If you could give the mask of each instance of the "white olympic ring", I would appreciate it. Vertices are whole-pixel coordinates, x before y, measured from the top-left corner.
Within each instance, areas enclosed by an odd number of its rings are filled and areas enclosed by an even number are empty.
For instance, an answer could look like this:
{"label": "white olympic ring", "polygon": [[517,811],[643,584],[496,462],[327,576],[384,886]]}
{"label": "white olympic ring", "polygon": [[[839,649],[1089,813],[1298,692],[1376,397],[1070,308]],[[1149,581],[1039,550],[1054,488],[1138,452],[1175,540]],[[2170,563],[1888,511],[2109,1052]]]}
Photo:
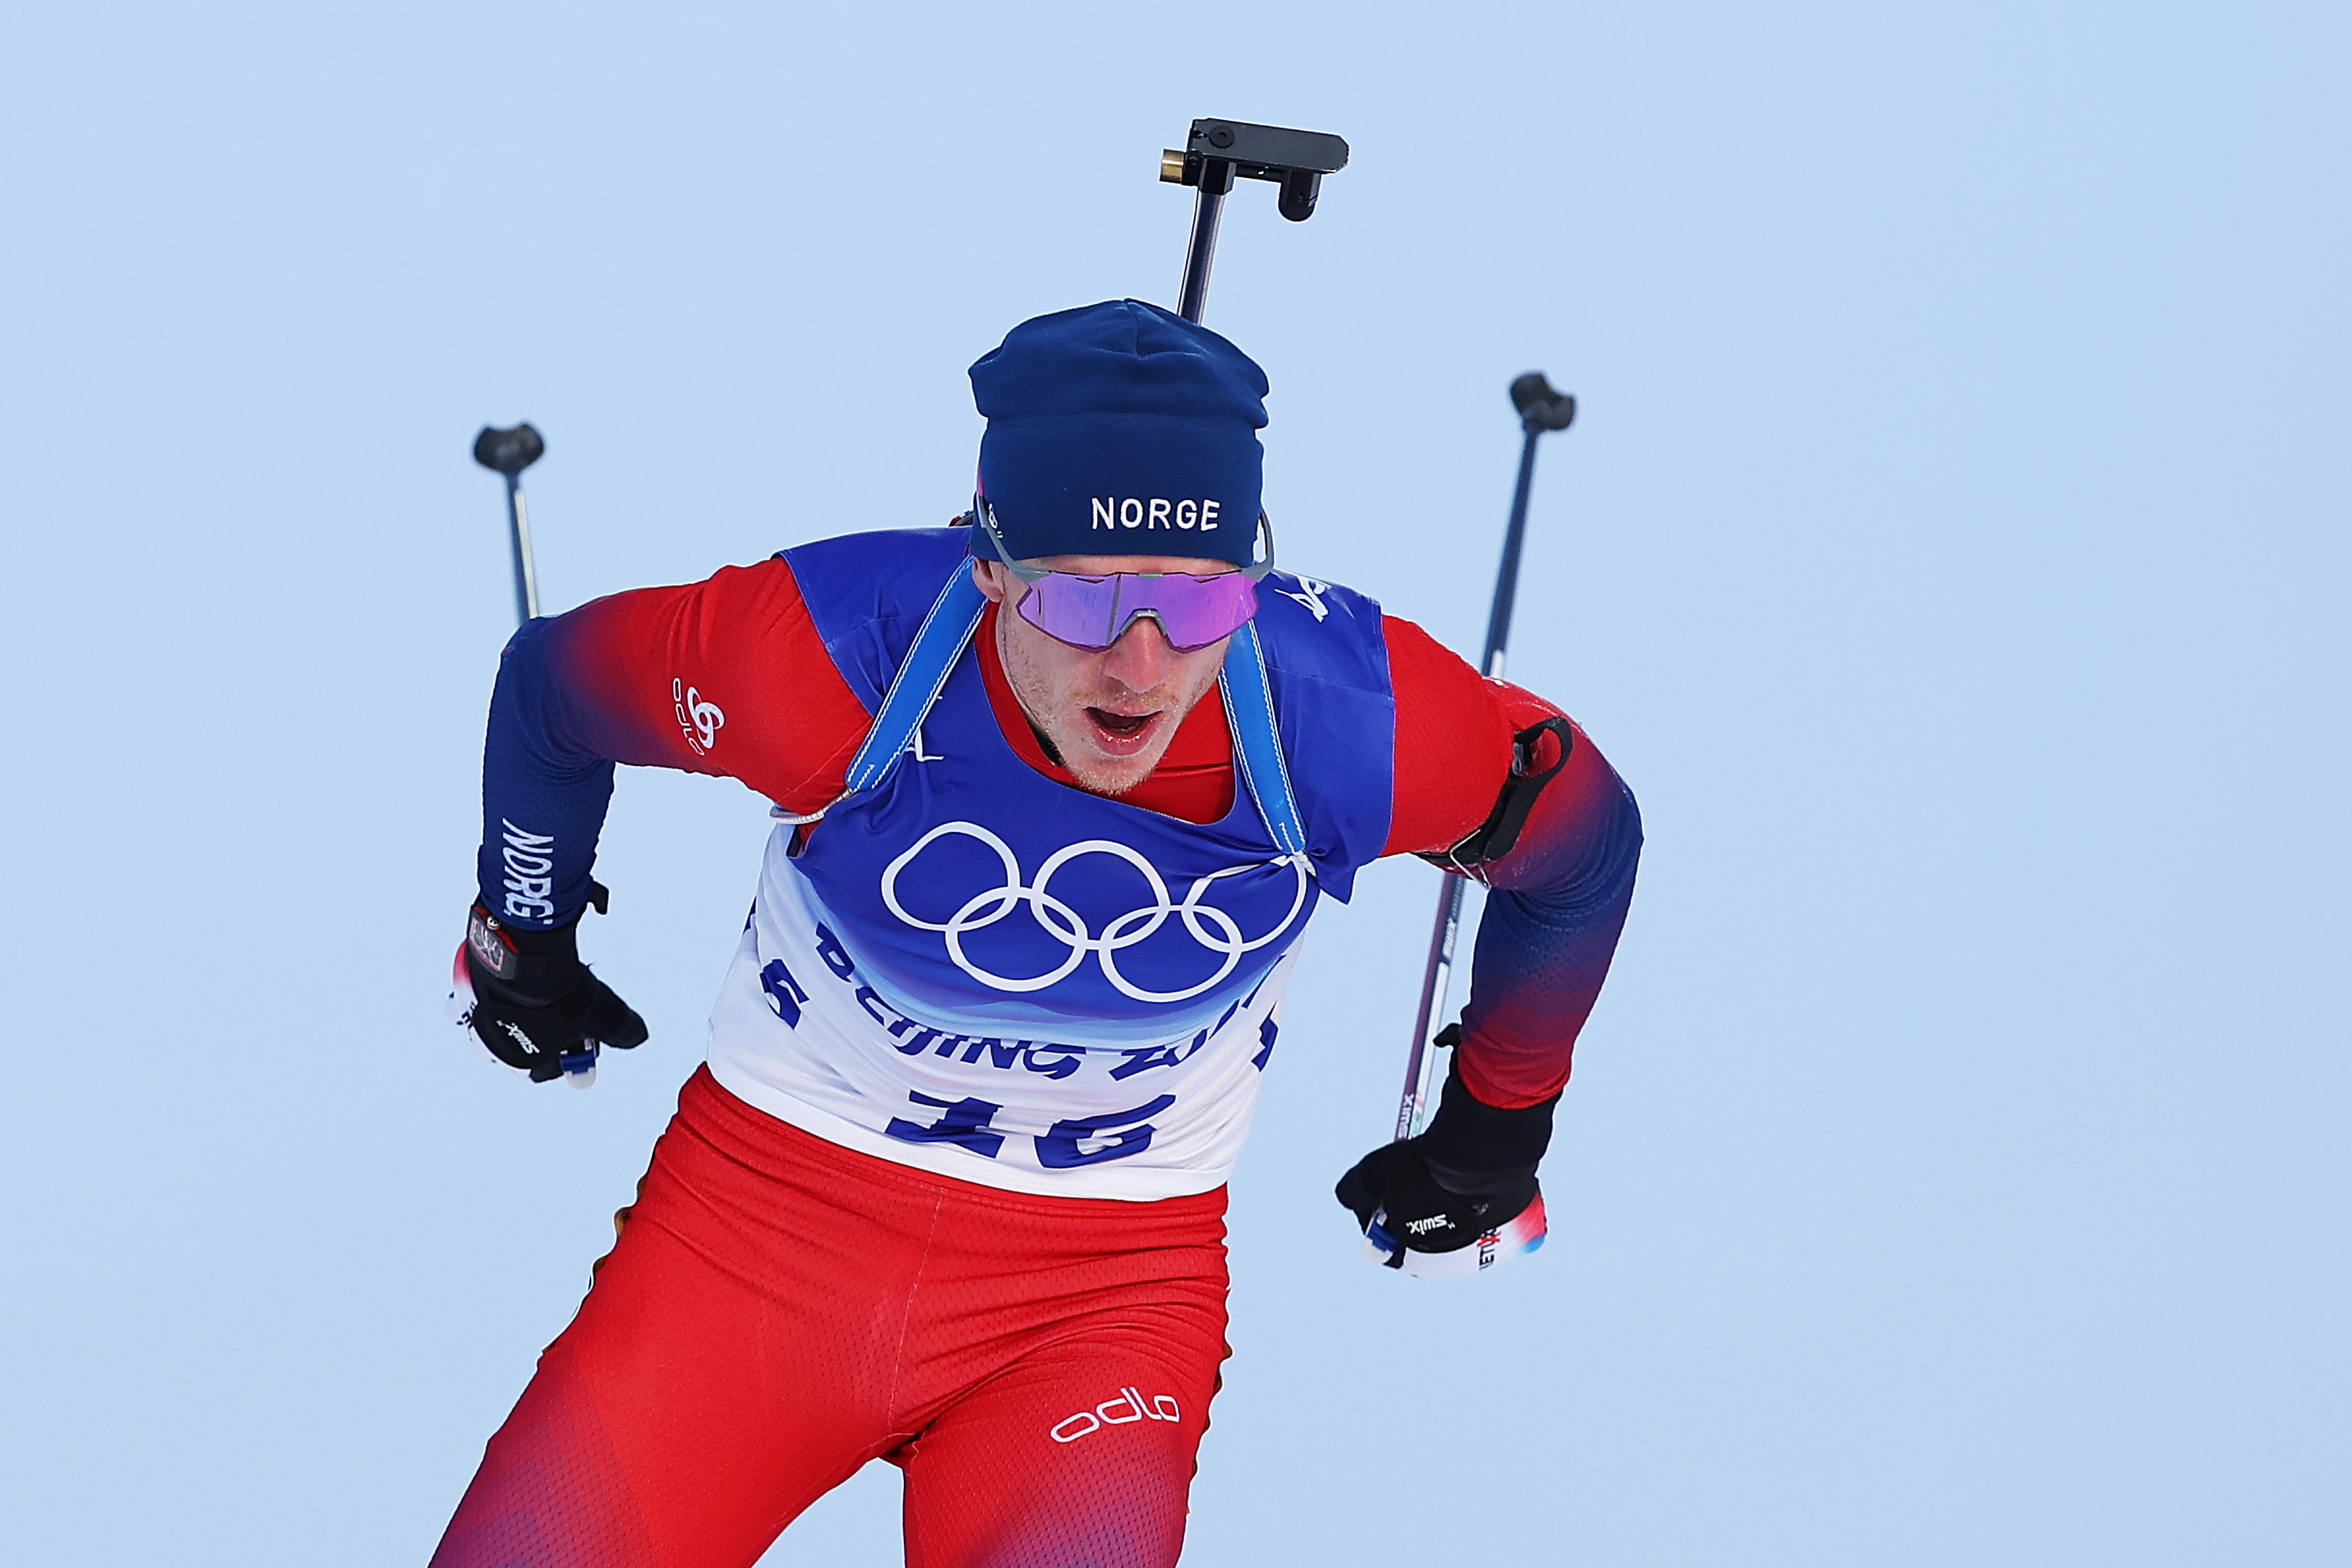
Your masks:
{"label": "white olympic ring", "polygon": [[[1024,884],[1016,855],[1000,837],[976,824],[956,820],[933,827],[886,867],[879,888],[887,909],[911,928],[942,933],[948,954],[961,970],[995,990],[1020,993],[1045,989],[1070,975],[1091,952],[1108,982],[1125,996],[1148,1003],[1178,1003],[1206,993],[1233,973],[1244,954],[1268,945],[1288,929],[1307,902],[1307,870],[1303,855],[1225,868],[1195,879],[1181,903],[1171,902],[1168,887],[1155,867],[1135,848],[1112,840],[1094,839],[1070,844],[1045,860],[1034,886]],[[950,834],[973,838],[993,849],[1004,871],[1004,885],[975,894],[944,922],[931,922],[908,912],[898,900],[896,885],[900,873],[932,842]],[[1155,901],[1113,918],[1097,938],[1076,910],[1046,890],[1055,874],[1073,860],[1089,854],[1108,854],[1134,867],[1144,877]],[[1045,973],[1025,978],[997,975],[972,961],[961,945],[964,933],[994,925],[1024,902],[1031,907],[1037,924],[1069,949],[1064,960]],[[1223,957],[1220,965],[1208,978],[1182,990],[1158,993],[1136,985],[1120,973],[1114,954],[1152,936],[1173,915],[1202,947]],[[1226,910],[1200,902],[1213,882],[1287,860],[1296,878],[1291,906],[1278,924],[1257,939],[1244,939],[1237,922]]]}

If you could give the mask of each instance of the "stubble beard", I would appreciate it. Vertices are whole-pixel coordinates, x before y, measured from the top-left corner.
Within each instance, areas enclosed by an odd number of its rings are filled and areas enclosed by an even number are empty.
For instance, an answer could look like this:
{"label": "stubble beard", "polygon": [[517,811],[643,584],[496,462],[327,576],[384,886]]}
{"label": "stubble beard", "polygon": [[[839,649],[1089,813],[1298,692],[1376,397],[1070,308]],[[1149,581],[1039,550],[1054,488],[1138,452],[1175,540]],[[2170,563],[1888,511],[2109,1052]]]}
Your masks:
{"label": "stubble beard", "polygon": [[[1158,768],[1183,719],[1214,682],[1213,674],[1193,693],[1170,683],[1141,692],[1118,685],[1087,690],[1058,689],[1053,673],[1033,659],[999,620],[997,651],[1018,704],[1050,759],[1061,764],[1087,793],[1114,797],[1127,794],[1142,784]],[[1109,710],[1158,709],[1155,731],[1144,751],[1129,757],[1105,758],[1089,744],[1090,721],[1083,716],[1088,705]],[[1042,690],[1049,694],[1048,710],[1041,715],[1029,692]]]}

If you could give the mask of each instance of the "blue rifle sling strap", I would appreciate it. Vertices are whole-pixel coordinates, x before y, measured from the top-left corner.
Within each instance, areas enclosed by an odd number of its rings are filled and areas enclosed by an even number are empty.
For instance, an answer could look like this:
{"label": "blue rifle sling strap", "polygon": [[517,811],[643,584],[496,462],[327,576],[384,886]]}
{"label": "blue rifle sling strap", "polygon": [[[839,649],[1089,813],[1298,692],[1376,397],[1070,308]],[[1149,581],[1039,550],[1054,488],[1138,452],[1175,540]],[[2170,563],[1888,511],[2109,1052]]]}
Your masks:
{"label": "blue rifle sling strap", "polygon": [[[895,674],[877,714],[846,771],[843,793],[817,813],[800,815],[772,807],[771,816],[799,827],[794,846],[804,843],[807,831],[834,805],[880,784],[910,742],[975,632],[988,605],[968,566],[958,563],[921,625],[908,655]],[[1307,840],[1279,742],[1270,686],[1255,626],[1246,624],[1231,638],[1219,678],[1234,742],[1235,770],[1275,841],[1289,857],[1305,858]]]}
{"label": "blue rifle sling strap", "polygon": [[940,694],[988,605],[969,565],[958,564],[921,625],[907,658],[896,674],[868,734],[845,772],[844,798],[877,785],[905,749]]}
{"label": "blue rifle sling strap", "polygon": [[983,616],[988,604],[968,566],[959,563],[929,611],[908,654],[895,674],[869,731],[845,771],[844,791],[814,813],[796,814],[772,805],[770,816],[795,827],[790,853],[796,857],[804,847],[811,828],[835,805],[881,783],[907,747],[945,684]]}
{"label": "blue rifle sling strap", "polygon": [[1305,857],[1308,841],[1289,779],[1278,735],[1270,685],[1255,625],[1246,623],[1231,638],[1219,677],[1234,744],[1234,763],[1243,782],[1276,844],[1293,858]]}

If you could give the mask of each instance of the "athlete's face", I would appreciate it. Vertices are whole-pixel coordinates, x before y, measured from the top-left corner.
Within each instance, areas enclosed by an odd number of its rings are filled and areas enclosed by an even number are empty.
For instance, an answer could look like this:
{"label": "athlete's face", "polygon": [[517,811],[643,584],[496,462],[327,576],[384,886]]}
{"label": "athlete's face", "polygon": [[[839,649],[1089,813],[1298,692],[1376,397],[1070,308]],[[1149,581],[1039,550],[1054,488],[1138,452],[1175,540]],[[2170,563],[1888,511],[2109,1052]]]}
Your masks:
{"label": "athlete's face", "polygon": [[[1136,787],[1160,764],[1181,721],[1214,684],[1229,638],[1187,652],[1171,647],[1156,619],[1139,616],[1108,649],[1091,650],[1060,641],[1013,613],[995,616],[999,656],[1011,687],[1032,723],[1084,788],[1113,796]],[[1192,558],[1085,555],[1052,557],[1039,563],[1054,570],[1092,576],[1128,572],[1214,574],[1234,570],[1230,563]],[[975,579],[986,597],[1003,606],[1017,604],[1026,587],[999,562],[975,561]]]}

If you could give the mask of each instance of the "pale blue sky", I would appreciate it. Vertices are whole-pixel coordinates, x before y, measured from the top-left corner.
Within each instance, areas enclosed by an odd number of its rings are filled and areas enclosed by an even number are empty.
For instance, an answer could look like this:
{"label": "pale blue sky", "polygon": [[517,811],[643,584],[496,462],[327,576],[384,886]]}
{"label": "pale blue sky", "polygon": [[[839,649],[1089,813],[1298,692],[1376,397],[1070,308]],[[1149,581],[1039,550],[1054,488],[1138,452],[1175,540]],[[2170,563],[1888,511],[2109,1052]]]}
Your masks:
{"label": "pale blue sky", "polygon": [[[418,1564],[541,1348],[564,1323],[687,1072],[752,881],[762,805],[733,784],[625,774],[599,868],[616,896],[586,946],[655,1033],[585,1096],[503,1079],[439,1020],[470,880],[482,707],[510,613],[497,483],[467,458],[478,426],[531,418],[551,444],[529,482],[548,603],[700,574],[830,531],[941,521],[962,503],[978,432],[962,369],[1023,317],[1110,296],[1172,297],[1190,198],[1154,181],[1157,153],[1203,113],[1337,131],[1355,152],[1304,227],[1251,187],[1231,213],[1208,316],[1271,375],[1268,495],[1289,558],[1470,647],[1479,633],[1517,443],[1503,387],[1540,366],[1583,405],[1542,457],[1512,674],[1575,711],[1641,795],[1651,837],[1640,894],[1546,1167],[1553,1245],[1483,1281],[1417,1284],[1365,1267],[1328,1185],[1390,1119],[1434,873],[1392,866],[1318,924],[1234,1204],[1234,1355],[1202,1457],[1191,1563],[1597,1564],[2312,1564],[2352,1560],[2352,1172],[2347,828],[2351,23],[2340,5],[1336,7],[158,7],[17,5],[0,24],[0,511],[8,766],[0,771],[0,952],[10,1003],[0,1100],[0,1559],[42,1564]],[[896,1474],[874,1469],[787,1534],[771,1563],[897,1562]]]}

